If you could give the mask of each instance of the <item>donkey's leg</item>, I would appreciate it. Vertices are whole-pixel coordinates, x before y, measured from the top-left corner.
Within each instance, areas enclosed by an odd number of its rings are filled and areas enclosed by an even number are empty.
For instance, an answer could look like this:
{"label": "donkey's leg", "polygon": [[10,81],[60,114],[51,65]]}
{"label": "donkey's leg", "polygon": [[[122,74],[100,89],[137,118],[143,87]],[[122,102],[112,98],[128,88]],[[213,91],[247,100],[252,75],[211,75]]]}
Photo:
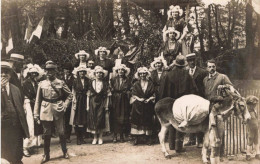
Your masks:
{"label": "donkey's leg", "polygon": [[209,145],[209,132],[207,132],[209,131],[205,132],[203,141],[202,154],[202,159],[203,163],[208,163],[207,156],[207,152]]}
{"label": "donkey's leg", "polygon": [[165,137],[168,130],[168,126],[166,125],[161,125],[161,130],[158,135],[160,143],[162,148],[162,153],[163,151],[164,155],[166,158],[170,158],[170,156],[166,149],[165,142]]}

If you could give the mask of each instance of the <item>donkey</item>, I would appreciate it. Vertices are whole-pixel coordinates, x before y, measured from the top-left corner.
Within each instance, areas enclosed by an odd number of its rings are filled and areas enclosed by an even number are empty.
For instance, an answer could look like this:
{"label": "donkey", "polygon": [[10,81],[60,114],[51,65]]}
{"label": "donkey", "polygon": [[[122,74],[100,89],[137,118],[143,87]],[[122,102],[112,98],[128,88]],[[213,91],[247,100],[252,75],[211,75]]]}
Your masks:
{"label": "donkey", "polygon": [[[172,108],[173,105],[175,100],[171,98],[167,97],[158,101],[155,106],[155,111],[161,125],[161,130],[158,135],[162,150],[163,153],[166,158],[170,158],[170,156],[166,149],[165,144],[165,137],[168,130],[168,127],[172,125],[175,129],[181,132],[186,133],[194,133],[203,132],[204,134],[204,138],[202,152],[202,157],[203,163],[208,163],[207,156],[207,149],[210,148],[209,141],[209,117],[207,117],[200,123],[196,125],[190,125],[186,127],[179,128],[179,124],[175,118],[174,119]],[[245,98],[241,97],[239,93],[232,87],[228,86],[223,86],[222,88],[218,90],[218,91],[222,97],[223,95],[224,99],[222,113],[221,113],[224,119],[231,115],[232,111],[234,111],[234,114],[245,121],[246,121],[251,118],[247,108]],[[224,132],[224,126],[222,126],[221,133],[223,136]],[[209,110],[210,112],[211,105],[209,105]],[[211,148],[211,152],[213,151]]]}

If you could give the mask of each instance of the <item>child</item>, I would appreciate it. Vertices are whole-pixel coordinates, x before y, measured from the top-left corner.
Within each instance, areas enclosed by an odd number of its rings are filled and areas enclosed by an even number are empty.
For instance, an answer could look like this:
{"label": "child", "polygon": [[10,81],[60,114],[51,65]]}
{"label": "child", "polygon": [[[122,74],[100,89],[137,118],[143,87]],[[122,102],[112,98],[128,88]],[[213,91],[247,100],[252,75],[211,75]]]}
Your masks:
{"label": "child", "polygon": [[259,160],[260,160],[260,153],[258,141],[258,120],[256,111],[256,107],[259,101],[259,100],[256,96],[252,96],[252,95],[246,98],[247,107],[249,112],[251,116],[251,118],[247,123],[247,143],[246,160],[248,160],[249,161],[251,157],[250,154],[253,143],[254,145],[254,146],[256,150],[256,154],[255,158]]}

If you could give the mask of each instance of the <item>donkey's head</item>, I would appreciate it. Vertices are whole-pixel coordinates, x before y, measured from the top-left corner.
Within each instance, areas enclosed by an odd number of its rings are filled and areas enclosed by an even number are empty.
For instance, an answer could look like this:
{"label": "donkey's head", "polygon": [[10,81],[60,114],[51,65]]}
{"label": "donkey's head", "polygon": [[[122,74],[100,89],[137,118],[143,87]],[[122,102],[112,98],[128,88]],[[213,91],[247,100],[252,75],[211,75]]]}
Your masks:
{"label": "donkey's head", "polygon": [[226,97],[231,100],[230,101],[230,102],[233,106],[234,114],[241,119],[243,119],[243,121],[247,121],[247,120],[251,119],[251,117],[249,111],[248,111],[246,102],[245,98],[242,97],[236,89],[234,89],[234,87],[230,85],[224,85],[220,87],[219,88],[219,92],[221,96]]}

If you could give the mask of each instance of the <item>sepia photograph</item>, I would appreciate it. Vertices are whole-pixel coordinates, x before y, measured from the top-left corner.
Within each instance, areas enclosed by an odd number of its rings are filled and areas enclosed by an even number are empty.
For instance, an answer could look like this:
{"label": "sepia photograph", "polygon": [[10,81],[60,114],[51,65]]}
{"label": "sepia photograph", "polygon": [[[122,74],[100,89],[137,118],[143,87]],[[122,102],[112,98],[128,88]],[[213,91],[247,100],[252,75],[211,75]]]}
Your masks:
{"label": "sepia photograph", "polygon": [[56,164],[66,163],[81,164],[191,164],[260,164],[260,158],[260,41],[260,0],[1,0],[1,107],[0,164],[41,164],[45,163]]}

